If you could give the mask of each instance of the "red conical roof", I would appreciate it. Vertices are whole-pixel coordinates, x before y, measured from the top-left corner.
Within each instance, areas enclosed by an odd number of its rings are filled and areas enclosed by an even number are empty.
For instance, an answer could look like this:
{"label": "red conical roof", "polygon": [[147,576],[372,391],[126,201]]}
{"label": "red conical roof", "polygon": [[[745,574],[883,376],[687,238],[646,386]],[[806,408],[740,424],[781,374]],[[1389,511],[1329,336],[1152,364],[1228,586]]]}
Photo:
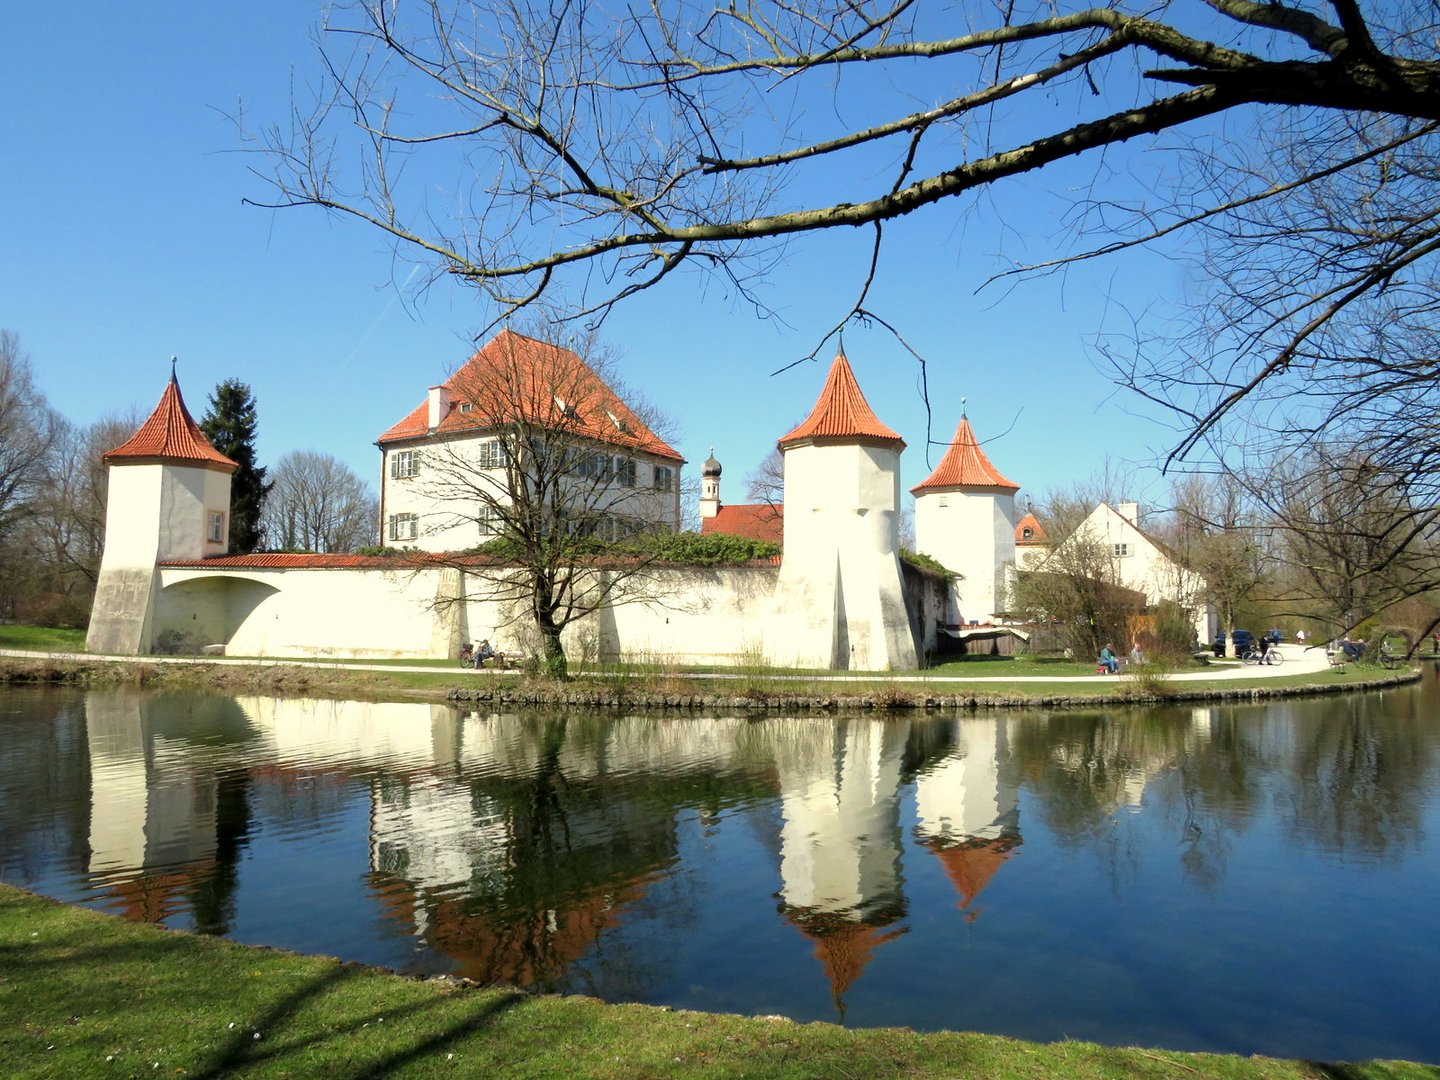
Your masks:
{"label": "red conical roof", "polygon": [[155,409],[146,421],[128,441],[104,455],[103,459],[106,464],[121,462],[128,464],[169,461],[189,463],[225,472],[233,472],[239,464],[213,448],[186,408],[174,373]]}
{"label": "red conical roof", "polygon": [[1015,540],[1017,544],[1041,544],[1049,542],[1048,534],[1035,517],[1033,513],[1026,513],[1017,523],[1015,531]]}
{"label": "red conical roof", "polygon": [[782,449],[805,441],[852,442],[904,449],[905,443],[898,434],[878,420],[866,400],[842,351],[834,360],[824,387],[809,417],[777,442]]}
{"label": "red conical roof", "polygon": [[910,491],[915,494],[931,490],[964,488],[1008,491],[1012,493],[1019,490],[1019,486],[1006,478],[993,466],[978,445],[967,418],[962,416],[952,441],[945,454],[930,476]]}

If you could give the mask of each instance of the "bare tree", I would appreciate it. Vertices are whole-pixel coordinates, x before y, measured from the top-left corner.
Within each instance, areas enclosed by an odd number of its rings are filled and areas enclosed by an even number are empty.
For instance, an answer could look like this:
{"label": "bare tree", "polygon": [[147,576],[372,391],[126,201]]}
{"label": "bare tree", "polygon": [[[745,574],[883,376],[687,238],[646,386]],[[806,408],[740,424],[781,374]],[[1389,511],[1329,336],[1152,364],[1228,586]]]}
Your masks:
{"label": "bare tree", "polygon": [[1183,565],[1204,581],[1199,599],[1214,605],[1223,627],[1234,629],[1238,610],[1273,576],[1274,560],[1269,544],[1276,527],[1275,519],[1262,510],[1245,486],[1230,472],[1216,476],[1192,475],[1179,478],[1172,487],[1171,521],[1161,532],[1161,539],[1175,552]]}
{"label": "bare tree", "polygon": [[678,518],[678,456],[658,435],[665,421],[635,394],[620,395],[612,363],[592,339],[574,341],[575,349],[506,331],[490,342],[448,381],[451,415],[460,418],[450,435],[417,446],[416,488],[434,511],[426,515],[431,534],[474,538],[473,557],[440,556],[464,571],[470,595],[496,602],[533,626],[546,672],[562,678],[568,670],[562,631],[608,605],[656,599],[659,586],[651,570],[660,552],[645,539],[673,530]]}
{"label": "bare tree", "polygon": [[0,330],[0,537],[14,528],[17,521],[32,511],[31,500],[43,483],[43,465],[56,440],[59,421],[33,382],[29,358],[21,348],[19,336],[8,330]]}
{"label": "bare tree", "polygon": [[1384,473],[1360,454],[1317,446],[1288,463],[1281,482],[1275,486],[1270,511],[1284,526],[1277,534],[1280,562],[1280,599],[1289,610],[1321,622],[1333,636],[1405,599],[1440,591],[1440,553],[1436,541],[1436,507],[1414,504],[1389,482]]}
{"label": "bare tree", "polygon": [[261,522],[265,544],[271,549],[311,551],[323,553],[348,552],[376,542],[379,516],[378,504],[372,488],[336,457],[310,449],[287,452],[269,472],[271,487],[264,504]]}
{"label": "bare tree", "polygon": [[[990,18],[967,8],[965,26],[906,0],[860,3],[819,0],[797,5],[547,5],[518,0],[364,0],[333,10],[320,38],[328,82],[313,109],[296,104],[290,128],[266,136],[282,205],[315,205],[363,219],[512,306],[538,297],[568,268],[605,285],[592,304],[602,306],[653,284],[687,263],[716,268],[739,284],[764,261],[762,241],[838,227],[868,226],[879,245],[884,223],[1002,179],[1251,105],[1385,114],[1404,120],[1440,120],[1440,62],[1433,57],[1431,9],[1406,1],[1367,13],[1350,0],[1333,0],[1328,19],[1305,6],[1232,0],[1144,9],[1001,5]],[[420,155],[470,176],[444,213],[404,184],[425,185]],[[1036,127],[1034,105],[1064,99],[1060,123]]]}
{"label": "bare tree", "polygon": [[764,503],[776,508],[784,506],[784,470],[783,457],[778,447],[773,447],[751,473],[747,474],[747,498],[757,503]]}
{"label": "bare tree", "polygon": [[[1034,3],[936,12],[907,0],[756,5],[540,5],[521,0],[363,0],[334,10],[320,38],[327,79],[313,106],[296,104],[290,124],[262,135],[278,206],[314,206],[369,222],[411,255],[484,290],[504,313],[571,284],[581,299],[574,314],[596,312],[689,266],[719,275],[758,305],[748,285],[771,269],[784,243],[813,232],[862,227],[871,242],[871,260],[839,321],[882,317],[866,305],[888,223],[1010,178],[1088,156],[1101,180],[1107,149],[1144,137],[1173,152],[1166,187],[1129,200],[1097,182],[1074,219],[1095,246],[1058,252],[1053,267],[1189,230],[1207,241],[1198,261],[1216,289],[1201,308],[1208,316],[1178,343],[1127,340],[1111,357],[1123,382],[1179,411],[1182,427],[1172,460],[1242,441],[1276,447],[1288,436],[1356,447],[1408,501],[1440,504],[1434,368],[1440,75],[1434,7],[1408,0],[1366,9],[1350,0],[1311,4],[1217,0],[1134,9]],[[466,177],[443,209],[434,202],[437,178]]]}

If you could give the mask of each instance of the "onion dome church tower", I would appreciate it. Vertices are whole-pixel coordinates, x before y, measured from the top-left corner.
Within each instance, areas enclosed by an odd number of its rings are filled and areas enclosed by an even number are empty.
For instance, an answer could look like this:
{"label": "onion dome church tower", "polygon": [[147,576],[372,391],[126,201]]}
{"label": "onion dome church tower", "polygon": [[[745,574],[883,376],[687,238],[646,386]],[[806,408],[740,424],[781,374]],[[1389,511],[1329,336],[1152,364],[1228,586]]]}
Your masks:
{"label": "onion dome church tower", "polygon": [[238,464],[214,448],[186,409],[174,372],[154,412],[128,441],[103,456],[109,478],[104,549],[86,645],[91,652],[133,656],[149,651],[157,563],[176,560],[196,560],[228,553],[231,478]]}
{"label": "onion dome church tower", "polygon": [[720,494],[719,490],[722,467],[716,458],[712,446],[709,457],[701,464],[701,487],[699,503],[699,514],[702,519],[713,518],[718,514],[720,507]]}
{"label": "onion dome church tower", "polygon": [[899,464],[905,441],[877,418],[866,401],[843,352],[835,358],[822,391],[808,419],[778,441],[784,472],[784,553],[776,594],[775,633],[767,636],[767,651],[775,662],[840,669],[889,670],[916,667],[917,650],[902,591],[898,554]]}
{"label": "onion dome church tower", "polygon": [[1004,585],[1008,567],[1014,564],[1016,519],[1014,497],[1019,488],[994,467],[978,444],[968,419],[962,414],[954,436],[939,464],[925,481],[910,490],[915,498],[915,529],[917,550],[961,575],[952,594],[958,608],[947,621],[989,622],[1004,602]]}

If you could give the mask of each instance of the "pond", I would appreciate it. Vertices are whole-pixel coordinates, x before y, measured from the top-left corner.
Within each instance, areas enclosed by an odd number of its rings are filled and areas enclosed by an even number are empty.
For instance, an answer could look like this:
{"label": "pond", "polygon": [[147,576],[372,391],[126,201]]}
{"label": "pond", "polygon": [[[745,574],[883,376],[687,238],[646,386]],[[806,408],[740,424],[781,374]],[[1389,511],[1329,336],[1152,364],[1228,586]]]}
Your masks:
{"label": "pond", "polygon": [[868,1026],[972,1030],[1030,1038],[1333,1059],[1400,1057],[1440,1062],[1440,861],[1430,839],[1440,833],[1440,687],[1428,669],[1423,684],[1393,692],[1259,705],[929,716],[653,718],[573,712],[468,713],[444,705],[56,690],[0,691],[0,880],[133,919],[390,967],[625,1001]]}

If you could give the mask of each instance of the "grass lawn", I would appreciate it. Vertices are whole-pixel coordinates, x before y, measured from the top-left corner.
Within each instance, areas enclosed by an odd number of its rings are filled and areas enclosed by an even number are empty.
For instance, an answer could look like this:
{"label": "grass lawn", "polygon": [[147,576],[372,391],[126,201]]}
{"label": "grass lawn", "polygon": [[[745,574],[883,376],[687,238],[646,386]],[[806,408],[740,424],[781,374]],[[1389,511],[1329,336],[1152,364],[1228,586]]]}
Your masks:
{"label": "grass lawn", "polygon": [[1031,1044],[1000,1037],[958,1033],[921,1035],[902,1029],[849,1030],[832,1025],[695,1013],[417,981],[362,967],[164,931],[52,902],[0,885],[0,1057],[6,1076],[48,1078],[161,1076],[613,1078],[905,1078],[1151,1078],[1413,1080],[1440,1078],[1437,1067],[1406,1063],[1334,1065],[1275,1059],[1106,1048],[1082,1043]]}
{"label": "grass lawn", "polygon": [[79,629],[64,629],[37,627],[17,624],[0,624],[0,648],[62,652],[84,652],[86,631]]}

